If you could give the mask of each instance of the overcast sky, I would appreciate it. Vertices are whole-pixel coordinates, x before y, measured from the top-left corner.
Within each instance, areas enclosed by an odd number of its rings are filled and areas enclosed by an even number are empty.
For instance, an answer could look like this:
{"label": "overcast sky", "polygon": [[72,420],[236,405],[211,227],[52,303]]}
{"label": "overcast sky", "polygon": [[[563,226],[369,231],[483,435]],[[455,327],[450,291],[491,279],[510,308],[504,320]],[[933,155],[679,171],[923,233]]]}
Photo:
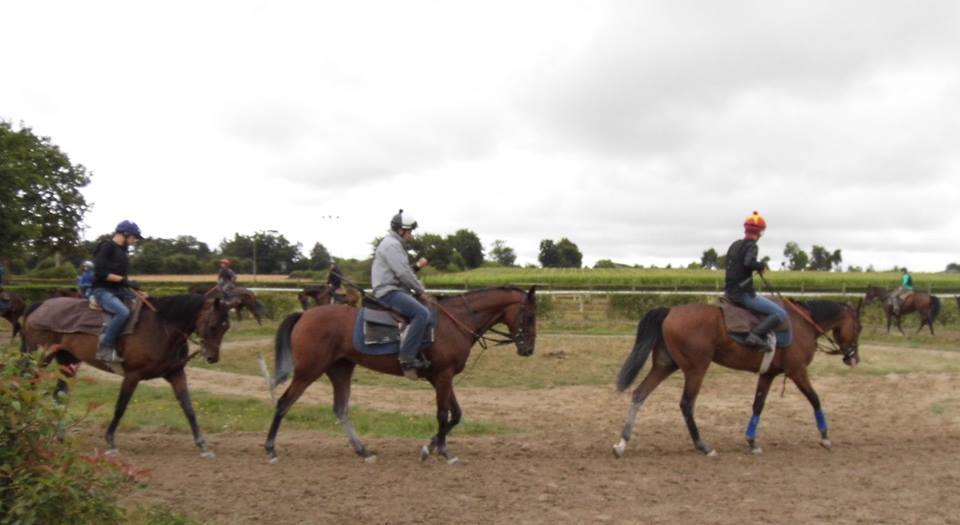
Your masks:
{"label": "overcast sky", "polygon": [[517,251],[520,262],[535,262],[540,239],[568,237],[580,246],[586,265],[604,257],[629,264],[687,264],[711,246],[723,252],[755,208],[769,221],[760,252],[779,262],[786,241],[843,249],[844,264],[937,271],[960,259],[960,1],[738,1],[348,2],[29,2],[1,3],[0,118],[33,127],[94,173],[84,193],[94,207],[86,218],[88,239],[107,232],[123,218],[138,221],[147,236],[194,235],[214,246],[233,234],[275,229],[308,249],[319,240],[334,256],[363,257],[399,207],[418,217],[422,231],[444,234],[469,227],[487,244],[501,238]]}

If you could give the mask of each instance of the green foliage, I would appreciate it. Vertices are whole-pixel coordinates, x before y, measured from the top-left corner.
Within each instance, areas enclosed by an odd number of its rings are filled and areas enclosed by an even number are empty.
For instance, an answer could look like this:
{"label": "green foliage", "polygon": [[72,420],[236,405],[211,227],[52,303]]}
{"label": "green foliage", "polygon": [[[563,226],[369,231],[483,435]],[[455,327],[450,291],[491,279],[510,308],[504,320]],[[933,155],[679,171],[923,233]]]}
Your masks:
{"label": "green foliage", "polygon": [[52,395],[56,382],[55,377],[38,367],[39,354],[36,358],[22,356],[18,351],[9,349],[3,352],[2,377],[0,381],[0,474],[0,523],[34,524],[59,523],[119,523],[122,517],[122,510],[117,504],[117,497],[135,478],[136,472],[118,461],[109,459],[101,455],[85,456],[78,452],[79,446],[68,432],[75,423],[67,413],[66,406],[55,403]]}
{"label": "green foliage", "polygon": [[513,249],[506,245],[505,241],[497,239],[492,243],[490,251],[490,256],[492,260],[503,266],[507,267],[514,266],[516,259],[516,255]]}
{"label": "green foliage", "polygon": [[809,261],[809,257],[806,252],[799,248],[798,244],[790,240],[785,247],[783,253],[787,260],[787,266],[790,271],[801,271],[807,269]]}
{"label": "green foliage", "polygon": [[459,254],[462,259],[462,269],[473,269],[481,266],[484,258],[484,251],[482,243],[476,233],[468,229],[459,229],[454,234],[447,237],[447,241],[455,253]]}
{"label": "green foliage", "polygon": [[818,245],[813,245],[811,252],[811,258],[807,268],[816,271],[829,271],[840,266],[842,262],[842,256],[840,248],[830,253],[826,248]]}
{"label": "green foliage", "polygon": [[309,269],[316,271],[324,271],[328,269],[332,261],[332,259],[328,251],[321,243],[316,242],[310,252]]}
{"label": "green foliage", "polygon": [[207,245],[192,236],[179,236],[173,239],[148,237],[141,241],[131,259],[131,272],[137,274],[189,274],[212,273],[216,270],[215,255]]}
{"label": "green foliage", "polygon": [[723,267],[720,264],[719,258],[718,254],[715,249],[711,247],[703,252],[700,262],[701,267],[705,269],[718,269]]}
{"label": "green foliage", "polygon": [[619,266],[610,259],[600,259],[594,264],[593,269],[615,269]]}
{"label": "green foliage", "polygon": [[78,272],[76,268],[69,262],[64,262],[59,267],[51,266],[41,268],[28,273],[27,276],[40,279],[76,279]]}
{"label": "green foliage", "polygon": [[258,302],[264,306],[264,313],[267,318],[280,320],[292,313],[303,310],[297,299],[296,293],[288,292],[261,292],[256,295]]}
{"label": "green foliage", "polygon": [[35,136],[30,128],[15,130],[8,122],[0,121],[0,212],[0,243],[6,254],[52,254],[58,252],[65,254],[75,249],[79,242],[79,228],[88,205],[79,189],[91,182],[85,166],[72,164],[68,156],[47,138]]}
{"label": "green foliage", "polygon": [[300,251],[301,243],[292,244],[283,235],[270,232],[259,232],[250,236],[246,236],[235,233],[233,239],[221,241],[220,250],[222,255],[229,258],[244,259],[255,259],[257,273],[266,274],[283,274],[295,270],[302,270],[307,263]]}
{"label": "green foliage", "polygon": [[545,239],[541,241],[538,259],[541,264],[544,268],[580,268],[582,265],[582,254],[576,244],[566,238],[562,238],[561,240],[555,243],[553,240]]}

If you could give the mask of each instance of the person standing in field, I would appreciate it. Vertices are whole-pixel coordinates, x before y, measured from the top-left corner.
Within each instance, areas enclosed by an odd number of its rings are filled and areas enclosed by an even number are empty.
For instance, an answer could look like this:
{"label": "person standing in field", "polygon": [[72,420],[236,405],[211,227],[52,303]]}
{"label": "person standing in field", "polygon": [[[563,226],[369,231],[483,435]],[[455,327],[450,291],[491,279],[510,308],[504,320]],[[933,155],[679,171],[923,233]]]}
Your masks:
{"label": "person standing in field", "polygon": [[[417,298],[424,299],[425,289],[410,265],[406,245],[413,237],[412,233],[418,226],[417,221],[401,209],[391,220],[389,234],[377,245],[371,270],[371,283],[374,297],[380,302],[408,318],[410,322],[400,343],[398,359],[403,370],[429,368],[429,362],[420,356],[420,346],[429,322],[430,312]],[[416,265],[421,268],[427,264],[426,259],[421,258]]]}
{"label": "person standing in field", "polygon": [[127,251],[143,238],[140,229],[136,223],[125,220],[118,224],[111,239],[102,241],[94,251],[94,277],[92,285],[92,293],[96,298],[102,309],[112,315],[101,337],[96,355],[97,359],[109,363],[123,361],[116,350],[116,342],[124,326],[130,315],[130,311],[124,302],[136,298],[129,288],[137,288],[136,283],[128,279],[129,260]]}
{"label": "person standing in field", "polygon": [[749,345],[767,350],[769,349],[765,341],[766,335],[787,320],[787,313],[780,305],[765,297],[757,295],[753,285],[753,272],[762,274],[767,268],[765,263],[758,260],[758,250],[757,243],[765,231],[766,225],[764,218],[755,211],[744,222],[745,237],[736,241],[729,247],[726,257],[726,269],[724,294],[727,299],[736,304],[765,316],[750,332],[746,340]]}

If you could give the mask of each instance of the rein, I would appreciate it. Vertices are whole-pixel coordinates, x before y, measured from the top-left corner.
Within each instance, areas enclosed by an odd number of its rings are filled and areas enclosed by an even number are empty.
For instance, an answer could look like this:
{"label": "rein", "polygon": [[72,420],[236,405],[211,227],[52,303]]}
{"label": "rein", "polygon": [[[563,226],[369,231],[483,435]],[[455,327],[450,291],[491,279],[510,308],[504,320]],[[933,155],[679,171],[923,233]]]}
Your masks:
{"label": "rein", "polygon": [[772,287],[768,280],[764,277],[762,273],[757,273],[768,290],[776,295],[780,299],[782,303],[787,305],[803,319],[812,325],[817,332],[817,337],[822,335],[829,341],[831,346],[829,350],[825,350],[818,341],[817,345],[817,349],[830,355],[837,355],[842,353],[842,351],[837,343],[833,339],[829,333],[813,320],[809,313],[800,308],[792,301],[785,299],[780,292]]}

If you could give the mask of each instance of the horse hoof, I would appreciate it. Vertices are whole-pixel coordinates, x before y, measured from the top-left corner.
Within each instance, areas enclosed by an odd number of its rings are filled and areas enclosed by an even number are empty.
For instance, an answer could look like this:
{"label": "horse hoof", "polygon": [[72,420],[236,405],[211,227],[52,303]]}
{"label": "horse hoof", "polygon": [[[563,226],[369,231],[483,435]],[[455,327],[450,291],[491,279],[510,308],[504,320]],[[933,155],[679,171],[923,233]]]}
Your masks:
{"label": "horse hoof", "polygon": [[763,450],[762,448],[758,446],[751,449],[752,454],[755,455],[762,455],[764,451]]}
{"label": "horse hoof", "polygon": [[718,452],[715,449],[711,449],[705,453],[706,457],[715,458],[719,456]]}
{"label": "horse hoof", "polygon": [[275,455],[268,458],[268,464],[277,464],[279,460],[278,456],[275,456]]}
{"label": "horse hoof", "polygon": [[447,459],[446,463],[449,465],[456,465],[460,464],[460,461],[458,457],[454,456],[454,457]]}
{"label": "horse hoof", "polygon": [[613,453],[616,458],[622,458],[625,452],[626,444],[625,440],[621,439],[618,443],[613,446]]}
{"label": "horse hoof", "polygon": [[832,450],[832,443],[830,439],[825,439],[820,440],[820,445],[824,448],[828,450]]}
{"label": "horse hoof", "polygon": [[105,451],[104,455],[107,456],[115,456],[119,455],[119,450],[116,448],[112,448]]}
{"label": "horse hoof", "polygon": [[216,457],[215,453],[211,451],[205,451],[200,454],[200,458],[207,459],[215,459]]}
{"label": "horse hoof", "polygon": [[425,445],[421,448],[420,453],[420,459],[421,461],[425,461],[430,458],[431,453],[428,447],[428,446]]}
{"label": "horse hoof", "polygon": [[363,461],[366,463],[371,464],[376,463],[378,459],[377,455],[373,454],[370,455],[365,457],[364,456]]}

